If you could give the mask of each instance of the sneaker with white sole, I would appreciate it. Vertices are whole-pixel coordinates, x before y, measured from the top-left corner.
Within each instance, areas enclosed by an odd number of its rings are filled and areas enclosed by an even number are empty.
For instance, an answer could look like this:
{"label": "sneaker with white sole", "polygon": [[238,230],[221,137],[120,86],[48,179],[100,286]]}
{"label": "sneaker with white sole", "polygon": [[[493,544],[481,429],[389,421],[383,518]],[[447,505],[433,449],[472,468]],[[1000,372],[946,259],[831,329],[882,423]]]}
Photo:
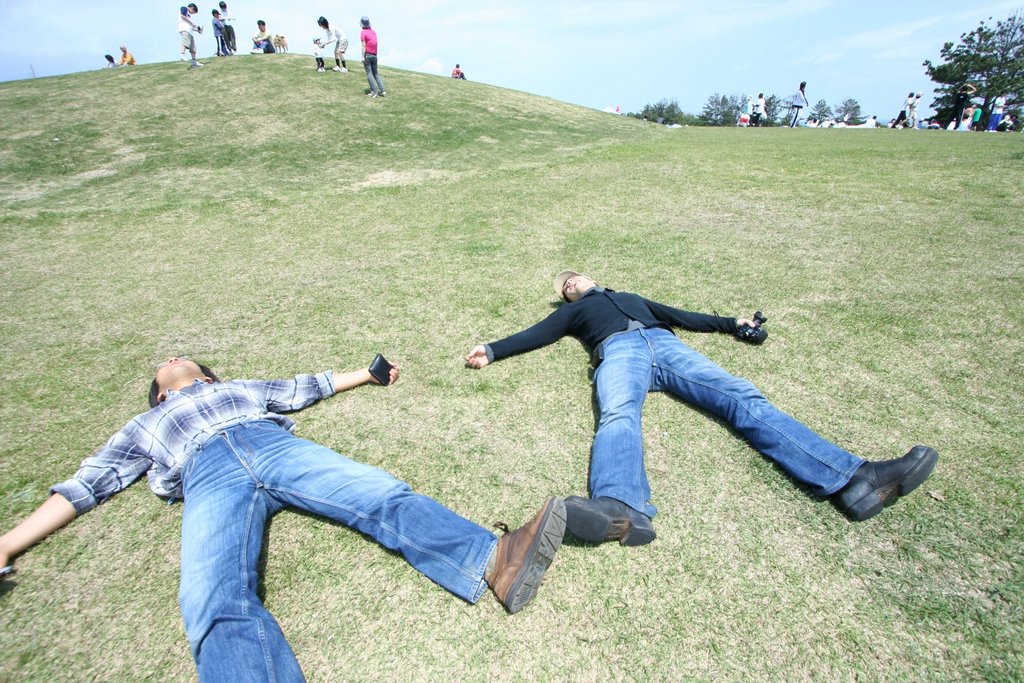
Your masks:
{"label": "sneaker with white sole", "polygon": [[190,65],[190,68],[195,68],[202,67],[205,65],[202,63],[197,61],[193,61]]}
{"label": "sneaker with white sole", "polygon": [[317,73],[318,72],[324,73],[325,72],[325,68],[321,67],[318,67],[317,69]]}
{"label": "sneaker with white sole", "polygon": [[343,69],[339,66],[335,66],[332,70],[336,72],[341,72],[342,70]]}

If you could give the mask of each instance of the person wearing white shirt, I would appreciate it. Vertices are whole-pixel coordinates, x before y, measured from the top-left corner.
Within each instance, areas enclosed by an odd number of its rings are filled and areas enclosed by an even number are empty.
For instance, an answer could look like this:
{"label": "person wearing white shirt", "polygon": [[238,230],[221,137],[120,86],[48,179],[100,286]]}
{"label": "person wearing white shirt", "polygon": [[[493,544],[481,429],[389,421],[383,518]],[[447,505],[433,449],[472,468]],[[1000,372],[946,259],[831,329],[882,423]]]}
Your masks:
{"label": "person wearing white shirt", "polygon": [[1006,102],[1006,95],[1001,95],[995,98],[993,109],[987,127],[986,132],[995,132],[997,129],[1004,113]]}
{"label": "person wearing white shirt", "polygon": [[762,119],[766,111],[766,102],[763,93],[759,93],[753,108],[751,120],[751,125],[756,126],[761,126]]}
{"label": "person wearing white shirt", "polygon": [[178,18],[178,30],[181,37],[182,55],[182,59],[186,50],[191,53],[191,61],[190,68],[195,68],[204,66],[196,59],[196,45],[192,32],[202,33],[202,26],[192,19],[192,15],[198,14],[198,8],[196,4],[191,3],[187,6],[181,6]]}
{"label": "person wearing white shirt", "polygon": [[228,9],[227,3],[222,0],[218,5],[224,27],[224,38],[231,55],[237,51],[235,33],[232,23],[235,19]]}

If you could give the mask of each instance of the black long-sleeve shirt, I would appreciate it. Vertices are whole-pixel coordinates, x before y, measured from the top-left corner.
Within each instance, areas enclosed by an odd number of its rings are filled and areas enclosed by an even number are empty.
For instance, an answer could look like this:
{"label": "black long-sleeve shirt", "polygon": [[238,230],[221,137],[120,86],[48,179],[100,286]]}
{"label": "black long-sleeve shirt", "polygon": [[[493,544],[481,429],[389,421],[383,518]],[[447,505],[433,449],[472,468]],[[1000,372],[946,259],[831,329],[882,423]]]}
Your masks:
{"label": "black long-sleeve shirt", "polygon": [[577,300],[563,305],[540,322],[520,332],[487,345],[489,353],[496,360],[530,351],[550,344],[568,335],[578,338],[593,351],[611,335],[628,329],[632,320],[646,327],[658,327],[666,329],[676,326],[690,331],[735,333],[737,329],[736,319],[681,310],[643,298],[635,294],[593,287]]}

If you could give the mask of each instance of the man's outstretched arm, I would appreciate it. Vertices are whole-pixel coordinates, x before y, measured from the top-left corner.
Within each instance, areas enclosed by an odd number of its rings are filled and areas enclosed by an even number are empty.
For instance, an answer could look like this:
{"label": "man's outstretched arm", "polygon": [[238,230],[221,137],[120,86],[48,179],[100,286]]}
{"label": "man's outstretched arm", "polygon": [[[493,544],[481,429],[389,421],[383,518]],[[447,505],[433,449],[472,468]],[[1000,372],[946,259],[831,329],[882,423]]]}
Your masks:
{"label": "man's outstretched arm", "polygon": [[[382,383],[372,376],[368,369],[363,369],[344,373],[333,373],[333,381],[336,394],[368,383],[380,384]],[[397,366],[392,365],[389,372],[389,380],[388,385],[394,384],[399,377],[400,371]]]}
{"label": "man's outstretched arm", "polygon": [[8,566],[12,558],[48,536],[74,519],[77,515],[76,510],[68,500],[61,495],[55,493],[34,512],[10,531],[0,537],[0,568]]}

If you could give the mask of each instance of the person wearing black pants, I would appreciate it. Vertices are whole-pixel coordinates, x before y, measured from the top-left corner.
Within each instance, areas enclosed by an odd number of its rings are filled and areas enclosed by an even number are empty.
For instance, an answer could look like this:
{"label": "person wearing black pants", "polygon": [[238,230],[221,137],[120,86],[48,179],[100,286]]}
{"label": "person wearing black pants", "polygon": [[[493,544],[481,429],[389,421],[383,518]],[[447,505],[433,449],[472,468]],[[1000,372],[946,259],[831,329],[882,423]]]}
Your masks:
{"label": "person wearing black pants", "polygon": [[956,129],[960,124],[966,104],[970,101],[971,97],[977,92],[977,88],[968,81],[956,91],[954,103],[954,115],[951,121],[955,122],[954,129]]}
{"label": "person wearing black pants", "polygon": [[805,93],[806,82],[801,82],[798,90],[793,96],[791,102],[791,108],[792,116],[789,128],[795,127],[799,119],[801,110],[804,107],[809,105]]}

